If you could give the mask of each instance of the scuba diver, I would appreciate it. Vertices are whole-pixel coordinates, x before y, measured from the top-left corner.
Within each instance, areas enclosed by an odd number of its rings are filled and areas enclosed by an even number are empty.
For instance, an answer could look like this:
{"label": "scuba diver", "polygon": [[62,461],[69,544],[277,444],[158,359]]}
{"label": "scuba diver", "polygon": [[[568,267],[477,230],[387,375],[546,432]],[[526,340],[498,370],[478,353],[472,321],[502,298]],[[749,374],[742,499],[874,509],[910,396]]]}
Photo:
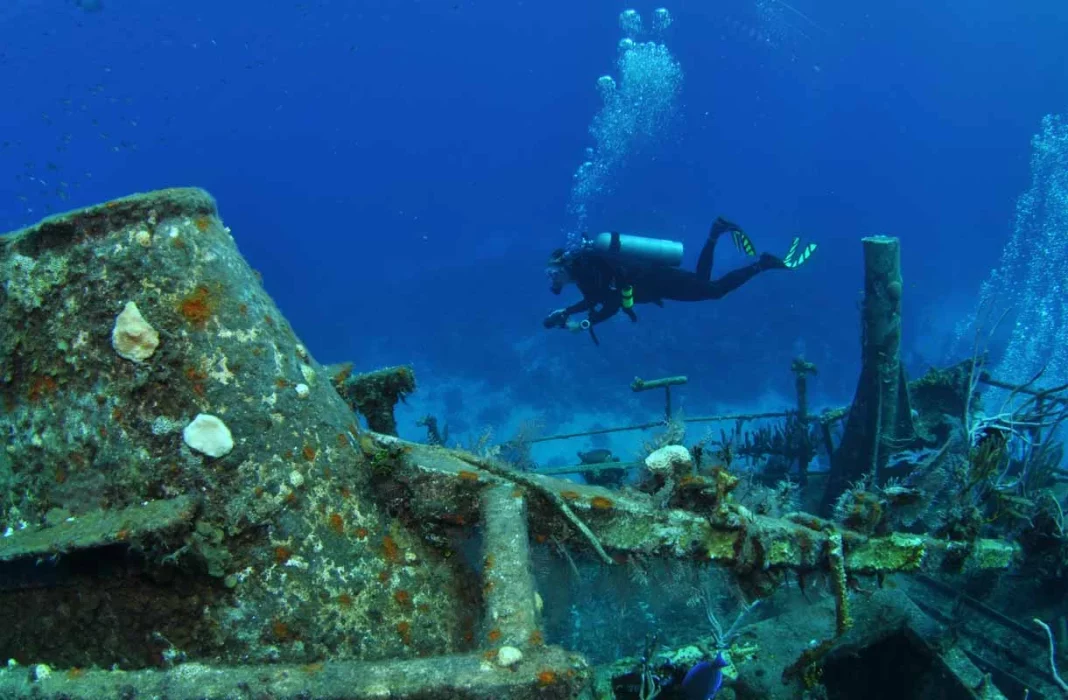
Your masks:
{"label": "scuba diver", "polygon": [[[721,298],[765,270],[795,268],[806,262],[816,249],[816,243],[799,248],[800,239],[794,238],[784,259],[764,252],[751,264],[734,270],[717,279],[711,277],[715,245],[722,234],[730,232],[736,247],[748,256],[757,256],[749,238],[739,226],[720,216],[712,225],[694,272],[680,269],[684,246],[679,242],[615,233],[602,233],[591,239],[585,236],[576,251],[557,249],[550,256],[546,270],[551,282],[551,291],[558,296],[568,284],[575,283],[584,298],[570,306],[553,311],[542,321],[545,328],[564,328],[574,331],[589,330],[595,343],[599,343],[592,327],[621,311],[633,321],[637,321],[634,304],[653,303],[663,307],[663,300],[684,301],[701,301]],[[570,315],[587,311],[587,317],[579,322],[570,320]]]}

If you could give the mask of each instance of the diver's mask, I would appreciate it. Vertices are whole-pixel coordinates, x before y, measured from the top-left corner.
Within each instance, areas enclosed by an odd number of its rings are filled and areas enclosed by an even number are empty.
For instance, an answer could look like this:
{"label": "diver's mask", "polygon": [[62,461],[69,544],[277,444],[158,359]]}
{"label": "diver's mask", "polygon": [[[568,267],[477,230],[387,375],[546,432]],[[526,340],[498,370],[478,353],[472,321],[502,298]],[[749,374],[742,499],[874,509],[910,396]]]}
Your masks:
{"label": "diver's mask", "polygon": [[567,284],[573,281],[569,269],[569,257],[564,248],[558,248],[550,254],[545,271],[546,275],[550,281],[550,288],[553,294],[559,295]]}
{"label": "diver's mask", "polygon": [[571,277],[566,268],[563,264],[551,264],[546,267],[545,272],[550,281],[550,289],[554,295],[559,295],[567,284],[572,281]]}

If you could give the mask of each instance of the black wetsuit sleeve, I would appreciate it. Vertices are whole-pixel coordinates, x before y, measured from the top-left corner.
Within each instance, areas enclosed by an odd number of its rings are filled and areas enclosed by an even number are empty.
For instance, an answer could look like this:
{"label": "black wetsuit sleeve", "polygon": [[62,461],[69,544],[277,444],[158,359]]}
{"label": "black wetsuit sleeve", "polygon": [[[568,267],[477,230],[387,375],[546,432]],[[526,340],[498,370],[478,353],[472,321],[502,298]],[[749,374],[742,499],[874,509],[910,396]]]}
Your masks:
{"label": "black wetsuit sleeve", "polygon": [[570,315],[590,309],[592,305],[585,297],[583,299],[565,308],[566,315]]}
{"label": "black wetsuit sleeve", "polygon": [[620,295],[614,294],[602,302],[599,308],[592,308],[589,314],[588,319],[593,326],[614,316],[621,308],[622,299]]}

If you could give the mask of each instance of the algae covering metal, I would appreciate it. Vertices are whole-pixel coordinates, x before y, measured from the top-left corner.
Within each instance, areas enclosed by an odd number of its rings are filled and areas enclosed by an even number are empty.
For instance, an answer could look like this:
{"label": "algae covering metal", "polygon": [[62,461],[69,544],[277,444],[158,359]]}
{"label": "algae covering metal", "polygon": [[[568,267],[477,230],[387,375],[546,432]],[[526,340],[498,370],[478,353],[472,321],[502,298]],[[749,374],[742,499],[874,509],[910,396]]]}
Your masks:
{"label": "algae covering metal", "polygon": [[[556,492],[588,527],[605,548],[619,555],[634,554],[716,561],[741,573],[786,569],[802,571],[826,569],[833,536],[840,535],[844,552],[844,571],[854,574],[883,574],[893,572],[961,573],[1008,568],[1019,555],[1019,546],[1007,541],[980,538],[970,542],[955,542],[918,535],[897,533],[876,537],[839,529],[834,523],[800,512],[779,519],[755,514],[734,503],[708,500],[703,508],[662,507],[651,495],[631,489],[612,490],[534,474],[525,475],[543,488]],[[479,518],[477,493],[502,481],[497,475],[480,470],[450,450],[375,435],[371,438],[383,447],[404,446],[404,458],[394,463],[391,477],[407,489],[406,499],[422,521],[438,520],[444,523],[472,523]],[[551,505],[531,499],[531,530],[537,539],[557,539],[581,548],[587,544]],[[714,480],[699,477],[687,480],[677,497],[685,499],[692,492],[715,494],[722,489]]]}
{"label": "algae covering metal", "polygon": [[480,654],[381,662],[331,662],[291,665],[221,667],[190,663],[169,670],[117,671],[79,670],[56,671],[40,666],[0,669],[0,697],[7,699],[25,698],[60,700],[111,698],[166,698],[170,700],[230,700],[236,698],[269,698],[273,700],[306,700],[310,698],[338,700],[367,700],[388,698],[392,700],[560,700],[577,697],[592,675],[582,658],[555,647],[545,647],[512,667],[501,667]]}
{"label": "algae covering metal", "polygon": [[[40,586],[0,569],[0,658],[67,666],[149,666],[176,659],[210,659],[214,662],[317,661],[325,657],[374,659],[445,653],[464,648],[462,577],[451,559],[425,545],[376,502],[364,454],[356,448],[354,416],[261,286],[258,276],[243,260],[210,195],[198,189],[174,189],[138,195],[54,217],[0,240],[0,427],[8,438],[0,470],[0,531],[11,534],[8,556],[40,553],[26,538],[45,525],[72,530],[71,542],[111,544],[99,557],[50,551],[54,560],[79,562],[57,573],[60,585]],[[190,497],[198,507],[180,508],[182,527],[123,526],[123,515]],[[111,562],[106,579],[93,569],[103,558]],[[94,532],[78,529],[108,521]]]}
{"label": "algae covering metal", "polygon": [[167,537],[174,530],[187,530],[196,510],[196,500],[182,496],[174,499],[148,502],[120,509],[94,511],[80,517],[68,516],[57,522],[47,522],[39,527],[27,527],[17,532],[7,533],[0,541],[0,562],[35,556],[58,556],[74,551],[140,540],[146,536]]}

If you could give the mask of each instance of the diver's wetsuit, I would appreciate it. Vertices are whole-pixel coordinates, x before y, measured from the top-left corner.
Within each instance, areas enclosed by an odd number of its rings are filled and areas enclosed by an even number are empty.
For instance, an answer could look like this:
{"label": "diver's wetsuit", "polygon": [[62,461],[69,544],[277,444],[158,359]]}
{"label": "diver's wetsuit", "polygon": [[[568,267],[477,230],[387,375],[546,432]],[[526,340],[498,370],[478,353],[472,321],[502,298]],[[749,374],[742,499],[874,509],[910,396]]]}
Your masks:
{"label": "diver's wetsuit", "polygon": [[662,304],[663,300],[686,301],[698,301],[718,299],[741,286],[760,272],[771,269],[785,269],[786,265],[779,258],[765,253],[755,262],[734,270],[715,280],[711,278],[715,246],[721,234],[728,231],[715,223],[700,254],[695,272],[667,266],[628,266],[591,253],[574,262],[570,273],[584,298],[564,311],[569,315],[588,310],[590,324],[596,324],[606,320],[621,310],[633,320],[638,320],[632,309],[623,308],[623,288],[631,287],[635,304],[650,303]]}

